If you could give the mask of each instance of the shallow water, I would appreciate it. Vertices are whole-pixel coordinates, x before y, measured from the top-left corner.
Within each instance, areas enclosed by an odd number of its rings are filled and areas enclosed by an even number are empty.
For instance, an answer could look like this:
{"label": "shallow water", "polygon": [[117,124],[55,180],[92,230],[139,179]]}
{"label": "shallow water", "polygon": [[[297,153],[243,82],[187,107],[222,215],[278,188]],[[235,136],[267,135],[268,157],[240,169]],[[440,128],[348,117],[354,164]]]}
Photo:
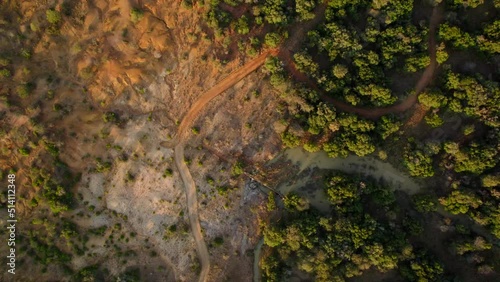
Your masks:
{"label": "shallow water", "polygon": [[[408,175],[400,171],[388,163],[372,157],[362,157],[351,155],[346,158],[331,158],[324,152],[309,153],[300,148],[286,149],[281,156],[299,167],[299,173],[309,170],[311,172],[302,178],[293,182],[286,182],[281,184],[277,189],[284,194],[294,191],[300,191],[304,192],[302,188],[311,180],[312,169],[326,169],[339,170],[348,173],[358,174],[364,176],[370,176],[378,180],[383,180],[392,190],[401,190],[411,195],[420,191],[421,187]],[[326,196],[322,190],[317,189],[314,191],[307,191],[307,197],[310,203],[319,210],[328,210],[328,204]]]}
{"label": "shallow water", "polygon": [[316,167],[320,169],[333,169],[351,173],[360,174],[366,176],[371,176],[377,179],[382,179],[395,190],[401,190],[406,192],[409,194],[414,194],[420,191],[421,187],[407,174],[398,170],[390,164],[372,157],[362,157],[351,155],[344,159],[340,158],[329,158],[325,152],[308,153],[300,148],[287,149],[284,154],[286,158],[296,165],[299,165],[301,171],[307,168],[311,168]]}

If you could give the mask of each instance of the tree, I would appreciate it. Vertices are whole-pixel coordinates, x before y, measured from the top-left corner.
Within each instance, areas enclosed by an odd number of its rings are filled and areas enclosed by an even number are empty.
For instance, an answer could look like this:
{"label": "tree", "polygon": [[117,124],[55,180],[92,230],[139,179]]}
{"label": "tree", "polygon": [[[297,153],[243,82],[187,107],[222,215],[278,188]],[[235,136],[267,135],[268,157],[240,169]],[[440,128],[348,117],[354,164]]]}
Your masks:
{"label": "tree", "polygon": [[356,154],[356,155],[361,156],[365,156],[374,152],[375,151],[375,147],[373,144],[371,137],[367,134],[358,134],[360,133],[353,135],[349,135],[349,137],[345,139],[346,144],[348,149]]}
{"label": "tree", "polygon": [[428,54],[422,54],[418,56],[413,56],[406,59],[405,70],[408,72],[415,72],[422,69],[426,68],[430,63],[430,58]]}
{"label": "tree", "polygon": [[331,61],[335,60],[339,54],[344,57],[352,57],[354,54],[362,49],[362,45],[359,43],[357,38],[351,32],[339,25],[335,23],[329,23],[321,27],[326,36],[319,37],[316,43],[320,50],[327,52],[329,56]]}
{"label": "tree", "polygon": [[272,48],[274,48],[278,47],[281,42],[282,38],[278,33],[270,32],[271,33],[267,33],[264,38],[264,41],[266,45]]}
{"label": "tree", "polygon": [[399,128],[402,126],[402,122],[398,120],[393,116],[389,116],[385,115],[387,116],[382,116],[377,124],[376,130],[381,136],[384,140],[394,133],[398,132]]}
{"label": "tree", "polygon": [[248,24],[248,20],[246,16],[241,16],[237,21],[235,25],[236,32],[239,34],[244,35],[249,33],[250,29]]}
{"label": "tree", "polygon": [[348,69],[345,65],[339,64],[337,64],[333,67],[332,72],[332,73],[336,78],[341,79],[345,77],[348,73]]}
{"label": "tree", "polygon": [[449,108],[455,112],[463,112],[468,116],[478,118],[487,125],[493,127],[500,127],[500,89],[497,83],[485,80],[479,75],[475,78],[449,72],[447,75],[447,79],[446,88],[452,93],[453,97],[449,104]]}
{"label": "tree", "polygon": [[264,2],[262,6],[261,5],[261,10],[264,15],[264,18],[268,23],[273,24],[283,25],[287,24],[288,20],[288,19],[287,15],[285,11],[286,7],[286,1],[284,0],[264,0]]}
{"label": "tree", "polygon": [[324,144],[323,145],[322,149],[327,153],[329,157],[334,158],[338,157],[345,158],[349,155],[349,152],[345,144],[342,140],[342,139],[338,137],[331,140],[331,141]]}
{"label": "tree", "polygon": [[276,228],[270,227],[269,227],[264,230],[264,242],[267,246],[274,247],[278,246],[284,243],[285,241],[283,234]]}
{"label": "tree", "polygon": [[228,26],[231,21],[231,14],[217,7],[212,6],[207,13],[206,16],[207,25],[212,28],[216,30],[216,33],[220,33],[220,29]]}
{"label": "tree", "polygon": [[436,51],[436,60],[438,64],[442,64],[447,61],[447,60],[449,56],[445,49],[445,44],[441,42]]}
{"label": "tree", "polygon": [[306,51],[296,53],[293,57],[295,62],[298,70],[307,74],[310,76],[314,77],[318,76],[319,65],[315,62],[314,62],[312,58]]}
{"label": "tree", "polygon": [[336,114],[334,110],[324,103],[320,103],[317,107],[316,112],[310,115],[307,122],[309,126],[308,131],[313,134],[318,134],[324,130],[328,130],[328,125],[335,120]]}
{"label": "tree", "polygon": [[468,8],[468,7],[473,8],[475,8],[484,3],[484,0],[454,0],[454,4],[457,6],[462,6]]}
{"label": "tree", "polygon": [[488,250],[492,248],[492,244],[487,242],[483,237],[479,236],[477,236],[472,242],[468,240],[459,241],[452,244],[452,246],[457,254],[462,255],[468,252],[474,252]]}
{"label": "tree", "polygon": [[415,282],[428,281],[443,281],[443,272],[444,274],[443,266],[438,262],[428,255],[423,253],[417,255],[417,257],[408,261],[400,267],[400,272],[403,277],[409,281]]}
{"label": "tree", "polygon": [[426,36],[428,30],[418,30],[413,24],[407,24],[405,25],[398,25],[390,26],[380,33],[376,40],[380,46],[381,56],[381,61],[386,68],[392,68],[396,62],[398,57],[402,55],[408,55],[412,54]]}
{"label": "tree", "polygon": [[440,198],[439,201],[445,208],[445,209],[453,214],[464,214],[468,212],[471,208],[475,209],[479,207],[482,203],[480,199],[472,193],[470,192],[458,190],[454,190],[453,192],[446,197]]}
{"label": "tree", "polygon": [[500,53],[500,20],[497,20],[492,23],[488,25],[486,25],[484,29],[483,34],[476,37],[480,50],[487,53],[493,54]]}
{"label": "tree", "polygon": [[444,144],[444,150],[453,157],[454,170],[457,172],[470,172],[476,174],[480,174],[484,171],[495,166],[498,162],[498,158],[496,157],[498,154],[498,150],[494,146],[488,145],[481,145],[477,143],[472,143],[468,146],[463,149],[456,143],[452,142],[448,142]]}
{"label": "tree", "polygon": [[370,97],[371,102],[378,106],[389,105],[393,104],[397,99],[396,97],[392,95],[390,89],[380,86],[374,84],[370,84],[368,85],[358,86],[356,89],[361,95]]}
{"label": "tree", "polygon": [[408,170],[411,176],[421,177],[423,178],[430,177],[434,175],[434,171],[432,163],[432,157],[419,150],[412,150],[406,152],[404,156],[404,164]]}
{"label": "tree", "polygon": [[268,72],[272,74],[277,73],[281,73],[284,71],[282,62],[280,61],[278,57],[272,56],[271,56],[267,58],[264,64],[264,66]]}
{"label": "tree", "polygon": [[394,1],[379,0],[372,3],[378,3],[383,15],[385,16],[385,24],[389,24],[394,22],[400,20],[408,19],[411,15],[413,8],[413,1],[410,0]]}
{"label": "tree", "polygon": [[449,42],[455,47],[459,49],[465,49],[476,46],[475,40],[466,32],[462,31],[459,27],[451,26],[446,23],[439,25],[439,32],[438,30],[439,37],[445,41]]}
{"label": "tree", "polygon": [[321,150],[320,146],[313,142],[308,142],[303,145],[303,149],[308,152],[312,153],[317,152]]}
{"label": "tree", "polygon": [[359,196],[361,191],[359,189],[357,183],[351,180],[348,175],[341,173],[337,173],[325,179],[325,183],[326,193],[330,202],[335,205],[349,204],[355,201]]}
{"label": "tree", "polygon": [[371,121],[364,119],[360,118],[356,115],[352,114],[342,113],[337,119],[341,126],[348,132],[368,132],[374,129],[375,128],[375,124]]}
{"label": "tree", "polygon": [[317,0],[296,0],[295,6],[295,10],[299,17],[299,21],[304,21],[314,19],[315,15],[313,11],[317,4]]}
{"label": "tree", "polygon": [[291,132],[286,131],[281,134],[281,138],[283,143],[285,147],[292,148],[296,147],[300,145],[300,139]]}
{"label": "tree", "polygon": [[417,194],[412,197],[412,200],[415,206],[415,209],[420,212],[423,213],[433,212],[437,210],[437,206],[435,200],[430,195],[422,194]]}
{"label": "tree", "polygon": [[421,104],[429,108],[440,108],[446,106],[448,99],[439,91],[431,91],[429,92],[424,92],[420,94],[419,93],[418,99]]}

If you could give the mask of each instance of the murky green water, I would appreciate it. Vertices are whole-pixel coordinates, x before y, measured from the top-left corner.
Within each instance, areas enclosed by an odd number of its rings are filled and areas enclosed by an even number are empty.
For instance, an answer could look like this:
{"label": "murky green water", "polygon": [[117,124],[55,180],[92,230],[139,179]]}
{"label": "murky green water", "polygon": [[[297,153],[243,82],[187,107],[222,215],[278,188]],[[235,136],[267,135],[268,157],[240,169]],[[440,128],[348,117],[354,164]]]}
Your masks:
{"label": "murky green water", "polygon": [[[339,170],[348,173],[359,174],[363,176],[369,176],[379,180],[383,180],[388,186],[394,190],[401,190],[411,195],[419,192],[421,187],[408,175],[400,171],[388,163],[372,157],[360,157],[351,155],[344,159],[340,158],[330,158],[323,152],[309,153],[300,148],[286,149],[278,158],[283,157],[299,167],[299,173],[305,171],[310,171],[315,168],[320,169],[326,169]],[[282,183],[277,189],[284,194],[294,191],[301,191],[309,181],[319,181],[311,179],[313,173],[309,173],[302,178],[294,181]],[[307,198],[312,205],[321,210],[328,210],[328,205],[325,194],[322,190],[317,189],[313,191],[307,191]]]}

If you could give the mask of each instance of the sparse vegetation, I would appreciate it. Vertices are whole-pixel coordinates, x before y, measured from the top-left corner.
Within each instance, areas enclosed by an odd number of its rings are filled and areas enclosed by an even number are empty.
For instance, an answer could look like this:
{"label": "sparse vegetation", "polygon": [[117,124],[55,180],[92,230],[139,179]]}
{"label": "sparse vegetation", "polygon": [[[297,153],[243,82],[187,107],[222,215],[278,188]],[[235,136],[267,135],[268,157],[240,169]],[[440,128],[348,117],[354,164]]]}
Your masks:
{"label": "sparse vegetation", "polygon": [[144,11],[143,11],[140,9],[136,8],[132,8],[130,12],[130,18],[133,23],[136,23],[140,21],[144,16]]}

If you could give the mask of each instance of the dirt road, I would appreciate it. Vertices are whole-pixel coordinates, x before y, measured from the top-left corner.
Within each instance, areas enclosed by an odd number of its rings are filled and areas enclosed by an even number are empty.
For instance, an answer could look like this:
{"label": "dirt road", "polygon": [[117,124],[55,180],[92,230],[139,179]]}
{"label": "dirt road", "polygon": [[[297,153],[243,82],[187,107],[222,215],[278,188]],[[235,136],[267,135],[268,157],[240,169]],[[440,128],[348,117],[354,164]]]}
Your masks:
{"label": "dirt road", "polygon": [[201,230],[201,226],[199,221],[198,204],[195,183],[184,160],[184,143],[179,143],[175,148],[175,161],[185,187],[187,202],[189,220],[190,220],[191,229],[195,242],[201,265],[201,272],[199,277],[199,281],[206,281],[210,267],[209,255]]}
{"label": "dirt road", "polygon": [[214,86],[198,98],[193,104],[186,115],[183,118],[178,128],[176,138],[175,138],[177,142],[182,142],[186,136],[187,130],[192,124],[194,120],[198,115],[202,108],[211,100],[229,88],[233,86],[242,79],[255,70],[264,63],[267,57],[272,54],[276,55],[278,51],[276,50],[269,50],[271,51],[266,51],[229,75]]}
{"label": "dirt road", "polygon": [[[436,60],[436,46],[435,33],[441,17],[441,9],[439,6],[434,8],[431,16],[429,30],[429,48],[430,64],[427,66],[415,87],[415,92],[400,103],[389,107],[371,108],[356,107],[347,103],[323,94],[321,99],[331,104],[342,111],[347,112],[354,113],[366,118],[373,119],[377,119],[386,114],[403,112],[414,106],[417,102],[418,95],[428,86],[433,79],[433,76],[438,64]],[[320,91],[313,81],[301,74],[297,74],[297,70],[294,65],[290,52],[282,52],[280,54],[283,60],[287,62],[287,70],[298,80],[306,83],[314,89]]]}
{"label": "dirt road", "polygon": [[187,166],[184,161],[184,144],[189,128],[197,117],[205,105],[218,95],[234,85],[249,74],[254,71],[264,63],[268,55],[273,54],[277,54],[277,50],[271,50],[263,53],[229,75],[199,97],[193,104],[186,115],[183,118],[178,128],[176,136],[172,142],[177,143],[174,149],[175,162],[180,174],[185,187],[187,202],[188,215],[190,220],[191,229],[195,242],[201,265],[201,272],[198,281],[203,282],[207,280],[208,275],[210,268],[210,263],[208,251],[201,231],[201,226],[199,221],[198,204],[196,190],[196,186]]}

